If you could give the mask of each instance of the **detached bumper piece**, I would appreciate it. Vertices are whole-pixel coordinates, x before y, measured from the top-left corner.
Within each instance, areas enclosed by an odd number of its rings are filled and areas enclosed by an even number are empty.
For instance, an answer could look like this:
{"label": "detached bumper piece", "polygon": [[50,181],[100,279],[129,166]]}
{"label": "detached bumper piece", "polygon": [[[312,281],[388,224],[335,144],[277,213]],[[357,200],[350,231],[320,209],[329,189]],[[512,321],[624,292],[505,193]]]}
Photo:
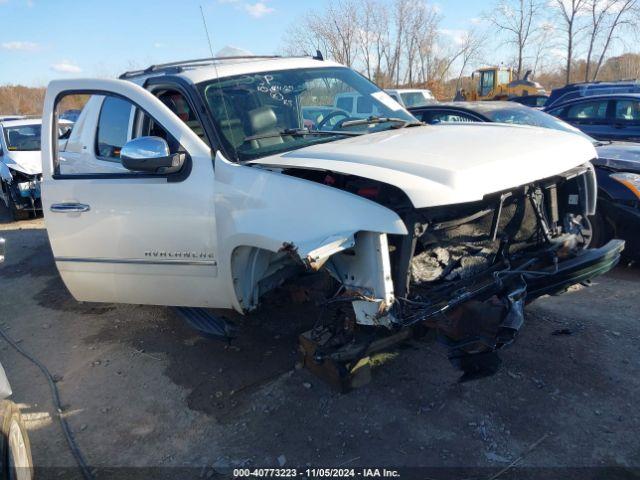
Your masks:
{"label": "detached bumper piece", "polygon": [[338,390],[344,392],[368,382],[370,378],[371,367],[384,362],[389,356],[383,353],[415,336],[421,335],[428,329],[436,331],[439,339],[449,350],[448,356],[453,365],[462,370],[461,382],[491,375],[497,371],[501,363],[497,352],[514,341],[524,322],[524,305],[542,295],[563,292],[572,285],[589,280],[614,268],[619,261],[625,241],[613,240],[601,248],[582,251],[576,256],[562,260],[545,258],[546,252],[523,258],[519,264],[507,267],[500,262],[483,273],[463,282],[457,282],[435,292],[429,290],[410,299],[400,300],[393,315],[403,323],[395,325],[393,332],[364,328],[348,321],[340,328],[318,327],[302,334],[299,339],[301,361],[305,367]]}
{"label": "detached bumper piece", "polygon": [[564,292],[572,285],[586,281],[609,271],[618,264],[625,241],[613,240],[601,248],[582,251],[579,255],[543,268],[528,270],[524,267],[532,261],[525,261],[523,266],[505,270],[495,270],[483,279],[475,279],[475,287],[462,287],[457,296],[447,302],[424,308],[421,323],[437,331],[441,342],[449,347],[449,360],[463,372],[461,382],[491,375],[497,371],[501,363],[497,351],[513,342],[524,321],[524,305],[543,295]]}

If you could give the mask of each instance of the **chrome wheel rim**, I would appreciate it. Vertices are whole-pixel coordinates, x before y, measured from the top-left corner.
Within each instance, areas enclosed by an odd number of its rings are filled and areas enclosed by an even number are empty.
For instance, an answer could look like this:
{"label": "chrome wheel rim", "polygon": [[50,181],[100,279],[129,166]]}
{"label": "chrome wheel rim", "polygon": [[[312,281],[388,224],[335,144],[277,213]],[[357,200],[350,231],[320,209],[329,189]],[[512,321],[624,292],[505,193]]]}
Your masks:
{"label": "chrome wheel rim", "polygon": [[17,480],[28,480],[32,479],[26,443],[22,430],[16,419],[12,419],[9,431],[8,440],[8,457],[10,474],[10,478],[14,478]]}

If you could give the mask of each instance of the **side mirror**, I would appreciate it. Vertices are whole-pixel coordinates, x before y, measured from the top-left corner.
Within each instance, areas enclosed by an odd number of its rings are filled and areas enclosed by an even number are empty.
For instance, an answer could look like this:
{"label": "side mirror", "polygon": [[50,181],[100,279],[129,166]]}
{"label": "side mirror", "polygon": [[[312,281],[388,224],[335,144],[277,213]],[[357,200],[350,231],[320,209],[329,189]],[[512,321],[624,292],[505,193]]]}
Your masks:
{"label": "side mirror", "polygon": [[180,153],[171,154],[168,143],[162,138],[154,136],[149,136],[145,137],[140,137],[129,141],[121,148],[120,158],[123,166],[130,170],[139,172],[162,173],[174,173],[181,169],[185,159],[185,155]]}

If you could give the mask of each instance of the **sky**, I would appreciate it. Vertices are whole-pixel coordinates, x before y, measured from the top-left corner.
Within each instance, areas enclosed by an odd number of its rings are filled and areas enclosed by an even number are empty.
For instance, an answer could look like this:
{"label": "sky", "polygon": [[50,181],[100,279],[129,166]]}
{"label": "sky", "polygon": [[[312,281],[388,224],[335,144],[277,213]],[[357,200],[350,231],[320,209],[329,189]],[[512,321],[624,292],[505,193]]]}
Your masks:
{"label": "sky", "polygon": [[[272,54],[281,52],[284,34],[290,25],[309,11],[322,9],[328,0],[110,0],[0,0],[0,84],[19,84],[31,86],[44,86],[53,78],[67,78],[115,76],[128,69],[141,68],[156,63],[210,56],[200,10],[202,4],[215,52],[226,46],[233,46],[258,54]],[[453,32],[469,28],[472,22],[480,16],[486,3],[475,0],[441,0],[436,3],[443,17],[442,28]]]}

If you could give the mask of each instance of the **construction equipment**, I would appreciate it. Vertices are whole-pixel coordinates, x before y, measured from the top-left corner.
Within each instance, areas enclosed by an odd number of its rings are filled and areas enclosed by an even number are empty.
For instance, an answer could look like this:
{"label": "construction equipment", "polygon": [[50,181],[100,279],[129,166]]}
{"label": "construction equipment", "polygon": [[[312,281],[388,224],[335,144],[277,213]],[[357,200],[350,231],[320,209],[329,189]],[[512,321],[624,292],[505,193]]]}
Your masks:
{"label": "construction equipment", "polygon": [[457,93],[456,100],[466,100],[470,101],[485,100],[503,100],[515,97],[546,94],[545,90],[540,84],[528,79],[532,71],[527,71],[525,75],[522,79],[517,79],[512,68],[500,66],[484,67],[472,73],[473,90],[469,92],[461,91]]}

